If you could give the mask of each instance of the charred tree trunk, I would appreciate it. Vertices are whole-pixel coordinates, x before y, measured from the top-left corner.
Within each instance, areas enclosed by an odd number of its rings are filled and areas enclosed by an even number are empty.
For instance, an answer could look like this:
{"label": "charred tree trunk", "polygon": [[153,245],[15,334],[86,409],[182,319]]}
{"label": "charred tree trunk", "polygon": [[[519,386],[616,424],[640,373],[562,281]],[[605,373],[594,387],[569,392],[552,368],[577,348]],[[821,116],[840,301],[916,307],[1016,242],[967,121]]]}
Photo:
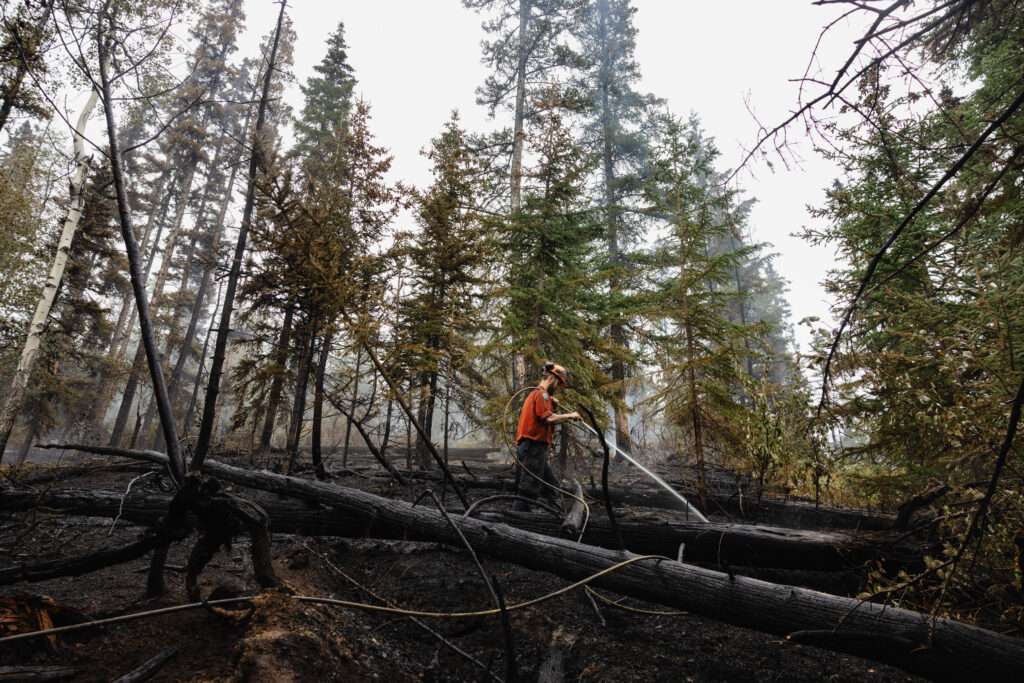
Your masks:
{"label": "charred tree trunk", "polygon": [[326,397],[336,409],[346,417],[349,425],[355,425],[363,440],[372,454],[382,466],[399,484],[404,485],[408,483],[405,479],[392,464],[388,461],[384,455],[384,442],[379,450],[376,448],[370,436],[367,432],[361,421],[356,419],[353,411],[346,410],[342,401],[327,393]]}
{"label": "charred tree trunk", "polygon": [[[183,223],[185,211],[188,205],[192,187],[198,166],[198,159],[193,157],[189,162],[182,186],[181,193],[176,204],[175,216],[168,237],[155,282],[151,301],[159,308],[162,304],[163,294],[170,271],[172,261],[183,233]],[[164,348],[169,352],[175,335],[174,329],[177,325],[175,315],[171,314],[164,319],[168,329],[167,340]],[[155,394],[150,401],[146,403],[147,407],[143,417],[141,425],[143,429],[147,429],[152,419],[156,405]],[[166,353],[160,353],[163,371],[168,371]]]}
{"label": "charred tree trunk", "polygon": [[282,0],[281,7],[275,30],[273,43],[266,68],[253,138],[253,150],[248,171],[246,196],[240,228],[225,291],[223,308],[220,319],[200,429],[192,462],[195,469],[201,470],[209,449],[216,413],[216,407],[231,321],[236,291],[254,207],[256,180],[263,154],[263,130],[269,98],[270,87],[274,71],[287,2]]}
{"label": "charred tree trunk", "polygon": [[424,440],[429,449],[432,456],[439,466],[446,480],[453,488],[463,506],[468,508],[469,502],[464,492],[458,485],[450,470],[439,454],[421,425],[416,419],[410,407],[400,393],[397,386],[380,361],[377,355],[364,339],[361,344],[377,371],[384,380],[395,399],[399,404],[411,424],[415,428],[419,438]]}
{"label": "charred tree trunk", "polygon": [[31,425],[27,432],[24,440],[15,457],[15,464],[20,465],[24,463],[31,448],[33,442],[37,435],[37,426]]}
{"label": "charred tree trunk", "polygon": [[207,331],[204,340],[202,352],[199,361],[194,380],[192,394],[183,420],[184,430],[188,430],[197,401],[209,348],[209,344],[212,334],[213,326],[218,319],[218,312],[220,307],[223,290],[223,286],[218,288],[218,296],[211,315]]}
{"label": "charred tree trunk", "polygon": [[432,426],[435,409],[435,401],[437,382],[437,372],[426,373],[422,386],[424,393],[420,401],[418,418],[422,428],[422,432],[418,437],[416,445],[416,451],[421,467],[426,470],[430,468],[431,462],[428,448],[428,444],[433,444]]}
{"label": "charred tree trunk", "polygon": [[383,435],[381,441],[380,451],[382,456],[386,456],[386,451],[388,447],[391,433],[393,413],[393,401],[389,396],[385,415],[386,415]]}
{"label": "charred tree trunk", "polygon": [[145,346],[140,342],[137,347],[130,367],[129,376],[122,396],[120,405],[110,437],[109,442],[110,447],[116,447],[120,444],[126,429],[138,388],[140,377],[145,361]]}
{"label": "charred tree trunk", "polygon": [[291,343],[294,307],[289,305],[286,310],[277,346],[275,357],[276,368],[269,393],[268,402],[259,444],[259,451],[264,452],[269,450],[273,434],[277,413],[279,409],[286,370],[288,353]]}
{"label": "charred tree trunk", "polygon": [[[123,173],[110,84],[107,71],[109,52],[111,48],[110,38],[100,28],[97,41],[103,104],[109,143],[111,167],[116,195],[119,221],[129,264],[130,276],[140,320],[140,334],[146,354],[152,380],[153,389],[157,396],[159,413],[167,447],[170,472],[179,485],[183,482],[186,469],[169,403],[153,327],[146,288],[141,269],[141,257],[134,233]],[[101,17],[101,24],[110,18]]]}
{"label": "charred tree trunk", "polygon": [[[107,354],[108,359],[123,358],[130,340],[132,327],[131,321],[135,311],[134,296],[129,291],[125,296],[110,342]],[[170,193],[164,193],[162,201],[151,210],[140,244],[143,252],[147,249],[152,229],[158,215],[160,225],[164,221],[169,204]],[[103,385],[101,396],[97,403],[94,415],[97,423],[102,422],[108,410],[116,389],[116,382],[106,381]],[[165,171],[157,182],[154,194],[160,195],[169,175],[169,171]],[[152,257],[147,264],[145,278],[148,279],[149,267],[152,262]],[[128,417],[124,417],[125,423],[120,427],[122,435]]]}
{"label": "charred tree trunk", "polygon": [[[911,545],[888,546],[896,537],[890,534],[852,534],[829,532],[798,531],[743,525],[672,522],[657,520],[617,520],[627,551],[678,558],[681,544],[684,562],[716,565],[810,571],[838,571],[857,567],[884,554],[894,569],[921,562],[921,555]],[[0,487],[0,510],[7,512],[26,511],[37,507],[74,516],[116,517],[142,525],[154,524],[167,510],[171,497],[163,494],[76,489],[53,489],[41,491],[22,488]],[[390,526],[376,526],[371,516],[337,515],[309,503],[267,497],[259,503],[271,518],[271,531],[316,536],[324,535],[359,538],[369,534],[375,538],[392,539],[406,537]],[[490,511],[475,515],[483,522],[503,524],[544,536],[563,537],[563,521],[540,514]],[[618,536],[608,520],[594,516],[587,521],[581,543],[616,550],[620,549]]]}
{"label": "charred tree trunk", "polygon": [[[350,406],[350,412],[354,415],[358,399],[359,380],[361,365],[362,348],[358,347],[357,352],[353,383],[352,396]],[[347,467],[352,423],[349,417],[346,423],[346,430],[341,463],[342,467]]]}
{"label": "charred tree trunk", "polygon": [[[198,163],[198,159],[194,159],[188,164],[176,204],[175,215],[162,256],[151,300],[158,303],[161,298],[180,234],[185,211]],[[127,423],[127,416],[139,387],[147,351],[144,344],[140,343],[137,348],[116,421],[110,444],[116,446],[122,437],[124,428]],[[133,443],[137,437],[138,430],[141,425],[137,425],[133,433]],[[161,366],[163,372],[163,354],[159,354]],[[151,404],[156,405],[156,391]],[[147,406],[146,414],[151,417],[150,410]],[[140,395],[140,409],[143,400]],[[156,252],[156,244],[152,253]]]}
{"label": "charred tree trunk", "polygon": [[443,432],[443,459],[446,465],[449,464],[449,434],[450,430],[451,398],[452,364],[452,355],[449,347],[447,354],[446,363],[445,394],[443,413],[444,417],[442,426]]}
{"label": "charred tree trunk", "polygon": [[[831,507],[798,500],[778,500],[766,498],[759,502],[753,497],[748,499],[739,495],[737,489],[719,489],[708,492],[712,510],[718,509],[743,520],[778,527],[797,529],[843,529],[865,531],[887,531],[892,529],[897,516],[891,514]],[[624,485],[612,485],[608,488],[614,505],[671,510],[680,510],[679,498],[660,487],[640,484]],[[516,487],[515,478],[478,476],[474,478],[459,478],[460,485],[470,489],[490,489],[498,491],[514,491]],[[672,486],[687,496],[696,492],[692,482],[668,481]],[[430,479],[439,482],[439,477],[430,473],[407,471],[404,476],[414,479]],[[585,486],[584,490],[593,498],[604,499],[601,486]]]}
{"label": "charred tree trunk", "polygon": [[[170,388],[172,405],[174,404],[180,391],[185,366],[194,343],[197,330],[213,275],[217,265],[217,258],[227,210],[231,200],[238,167],[238,162],[232,168],[222,202],[212,228],[211,241],[204,264],[201,278],[191,310],[189,322],[172,375]],[[201,373],[203,360],[200,360],[197,375]],[[247,121],[243,131],[249,130]],[[213,318],[218,311],[213,310]]]}
{"label": "charred tree trunk", "polygon": [[324,398],[324,378],[332,341],[332,333],[327,333],[322,341],[315,375],[313,417],[311,437],[311,459],[318,479],[326,479],[326,473],[323,463],[321,447],[322,413]]}
{"label": "charred tree trunk", "polygon": [[316,342],[316,333],[311,331],[307,337],[301,337],[302,356],[298,368],[296,380],[296,386],[286,447],[286,460],[284,466],[284,473],[290,472],[294,464],[301,440],[306,402],[306,397],[312,357]]}

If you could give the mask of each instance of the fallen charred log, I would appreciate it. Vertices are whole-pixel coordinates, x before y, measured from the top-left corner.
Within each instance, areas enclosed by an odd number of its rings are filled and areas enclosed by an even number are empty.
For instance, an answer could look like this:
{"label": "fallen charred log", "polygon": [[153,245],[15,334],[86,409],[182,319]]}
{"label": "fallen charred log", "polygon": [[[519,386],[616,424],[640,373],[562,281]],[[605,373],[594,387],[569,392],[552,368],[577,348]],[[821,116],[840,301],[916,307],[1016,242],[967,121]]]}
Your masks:
{"label": "fallen charred log", "polygon": [[853,510],[822,505],[816,505],[812,502],[800,500],[781,500],[765,497],[759,499],[737,491],[727,496],[715,496],[711,499],[723,510],[735,518],[768,525],[797,529],[837,529],[871,531],[886,531],[892,529],[897,516],[888,513]]}
{"label": "fallen charred log", "polygon": [[81,673],[80,669],[72,667],[58,666],[0,666],[0,683],[40,683],[73,679]]}
{"label": "fallen charred log", "polygon": [[[878,535],[799,531],[741,525],[688,523],[635,519],[618,521],[628,551],[676,557],[682,554],[684,561],[710,564],[810,571],[828,571],[848,569],[880,557],[896,568],[921,562],[921,555],[910,546],[888,547],[888,537]],[[170,495],[136,492],[125,495],[110,491],[82,490],[54,490],[43,492],[22,489],[0,488],[0,511],[14,511],[41,508],[78,516],[116,517],[140,524],[155,524],[165,512],[170,502]],[[267,513],[274,533],[297,533],[309,536],[339,536],[359,538],[371,534],[379,538],[415,538],[403,530],[374,527],[372,517],[351,515],[340,516],[325,508],[307,503],[278,499],[263,499],[258,502]],[[479,516],[483,519],[550,536],[564,536],[562,522],[547,515],[487,512]],[[606,519],[593,516],[586,525],[581,542],[614,550],[619,547],[617,534]]]}
{"label": "fallen charred log", "polygon": [[63,576],[75,576],[95,571],[116,564],[127,562],[138,558],[166,543],[166,539],[159,535],[146,533],[137,540],[112,548],[106,548],[81,554],[74,557],[33,564],[20,564],[0,569],[0,585],[7,585],[22,581],[41,581]]}
{"label": "fallen charred log", "polygon": [[[200,531],[199,539],[189,559],[186,584],[193,599],[198,599],[195,584],[196,579],[217,548],[228,543],[232,537],[243,530],[250,536],[253,566],[257,580],[265,588],[279,585],[270,558],[270,537],[269,520],[259,506],[227,493],[219,493],[220,483],[198,473],[187,473],[183,487],[173,496],[162,496],[158,507],[149,506],[147,522],[152,522],[137,540],[119,546],[88,551],[75,556],[39,563],[20,563],[0,569],[0,586],[23,581],[40,581],[62,576],[74,576],[133,560],[154,550],[158,553],[171,543],[185,539],[194,528]],[[0,491],[0,509],[15,510],[25,492],[8,487]],[[80,493],[63,502],[77,512],[76,504],[87,509],[91,492]],[[110,510],[112,501],[110,495],[96,495],[99,507]],[[118,503],[112,516],[118,517],[123,509],[124,497],[114,497]]]}
{"label": "fallen charred log", "polygon": [[81,465],[57,467],[44,471],[34,471],[30,474],[26,473],[22,476],[20,471],[11,467],[5,474],[8,481],[17,485],[37,487],[41,485],[79,477],[91,476],[101,472],[105,473],[118,472],[143,472],[152,470],[153,466],[137,463],[114,463],[98,465]]}
{"label": "fallen charred log", "polygon": [[142,683],[156,675],[165,664],[177,654],[178,650],[177,646],[172,646],[145,662],[138,668],[115,680],[114,683]]}
{"label": "fallen charred log", "polygon": [[[792,529],[835,529],[885,531],[892,529],[896,519],[896,515],[816,505],[812,502],[796,500],[778,500],[766,497],[759,499],[742,493],[740,489],[729,490],[718,487],[709,492],[709,504],[705,514],[723,514],[736,521],[742,520]],[[623,506],[675,510],[684,515],[677,497],[659,487],[635,484],[630,485],[610,484],[608,488],[613,504]],[[514,477],[477,476],[458,478],[459,484],[467,489],[491,489],[499,491],[514,491],[516,487]],[[438,480],[437,475],[425,472],[403,472],[404,477],[416,480]],[[583,487],[586,494],[597,500],[604,499],[600,485],[591,483]],[[677,482],[668,482],[686,496],[692,498],[696,492]]]}
{"label": "fallen charred log", "polygon": [[[710,524],[643,519],[617,520],[627,550],[638,553],[681,557],[687,562],[817,571],[841,570],[859,566],[868,561],[883,560],[892,568],[915,566],[922,562],[922,553],[909,544],[892,545],[893,538],[887,535],[805,531],[737,524]],[[502,514],[488,513],[480,516],[484,520],[504,523],[521,529],[552,536],[557,535],[558,523],[543,516],[512,513]],[[606,548],[618,548],[618,541],[612,525],[604,517],[591,517],[580,542]]]}
{"label": "fallen charred log", "polygon": [[[461,517],[458,528],[477,552],[577,581],[589,578],[594,586],[715,618],[728,623],[778,634],[833,631],[837,633],[873,634],[874,638],[835,638],[825,641],[830,648],[876,659],[937,679],[958,680],[969,678],[1013,679],[1024,667],[1024,641],[969,625],[896,608],[753,579],[681,564],[665,558],[643,558],[632,553],[608,550],[517,529],[507,525]],[[253,472],[207,460],[206,471],[228,482],[328,505],[345,514],[369,519],[372,533],[385,529],[456,546],[463,542],[440,511],[322,482],[301,480],[268,472]],[[155,452],[134,452],[135,456],[162,464],[167,457]],[[877,648],[879,638],[890,646]]]}

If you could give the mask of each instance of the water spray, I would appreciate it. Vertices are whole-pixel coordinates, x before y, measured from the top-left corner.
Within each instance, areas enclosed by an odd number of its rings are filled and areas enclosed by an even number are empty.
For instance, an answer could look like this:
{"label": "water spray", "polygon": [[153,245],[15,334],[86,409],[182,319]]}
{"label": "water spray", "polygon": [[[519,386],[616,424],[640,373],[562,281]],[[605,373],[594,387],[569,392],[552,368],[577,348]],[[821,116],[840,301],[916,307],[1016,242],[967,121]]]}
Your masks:
{"label": "water spray", "polygon": [[618,454],[637,467],[667,491],[676,497],[685,507],[688,519],[691,514],[699,521],[703,523],[709,523],[708,519],[682,495],[674,489],[658,475],[633,458],[632,456],[605,439],[604,435],[600,434],[587,424],[579,421],[578,425],[599,438],[607,445],[614,449]]}

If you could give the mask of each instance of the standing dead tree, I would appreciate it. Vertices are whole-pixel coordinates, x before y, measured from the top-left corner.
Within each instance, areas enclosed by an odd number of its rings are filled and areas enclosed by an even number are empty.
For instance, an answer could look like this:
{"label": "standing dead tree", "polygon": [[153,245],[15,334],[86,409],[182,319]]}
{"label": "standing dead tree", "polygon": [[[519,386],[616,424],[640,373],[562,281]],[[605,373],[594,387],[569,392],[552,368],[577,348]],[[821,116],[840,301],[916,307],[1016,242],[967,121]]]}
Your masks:
{"label": "standing dead tree", "polygon": [[[100,552],[101,559],[84,558],[87,567],[108,557],[137,556],[154,549],[149,580],[150,593],[161,593],[163,565],[169,544],[187,537],[189,528],[183,522],[186,513],[199,517],[201,533],[189,560],[189,591],[195,594],[195,579],[218,547],[243,530],[253,538],[253,562],[259,583],[264,587],[279,585],[270,562],[269,520],[259,506],[221,491],[217,480],[195,473],[189,473],[177,434],[150,309],[142,256],[133,225],[123,155],[133,148],[123,149],[116,122],[115,102],[134,95],[144,102],[152,99],[150,93],[134,93],[129,85],[170,42],[168,36],[177,19],[182,0],[155,0],[141,8],[113,0],[62,8],[66,21],[57,23],[58,36],[72,56],[77,68],[99,94],[105,118],[108,148],[105,153],[112,172],[118,218],[128,260],[132,290],[139,316],[141,342],[144,348],[167,454],[166,464],[178,489],[165,516],[138,540],[122,548]],[[205,96],[201,93],[160,127],[151,139],[156,139],[174,120]],[[260,113],[266,110],[267,92],[265,88]],[[267,71],[267,83],[273,68],[273,52]],[[277,26],[279,35],[284,12],[284,3]],[[235,281],[241,256],[236,255]],[[259,144],[251,168],[254,173]],[[244,249],[244,230],[239,248]],[[246,217],[251,216],[251,202]]]}
{"label": "standing dead tree", "polygon": [[96,45],[99,64],[98,70],[109,145],[110,160],[116,195],[119,222],[128,260],[132,287],[139,316],[140,332],[145,351],[168,454],[171,474],[179,486],[184,484],[186,466],[179,442],[168,395],[150,309],[145,279],[142,272],[142,257],[135,235],[128,199],[121,151],[114,114],[112,82],[116,77],[109,72],[116,55],[117,39],[116,7],[112,1],[104,5],[96,24]]}
{"label": "standing dead tree", "polygon": [[205,400],[200,429],[191,466],[201,470],[209,450],[216,414],[216,406],[225,357],[232,312],[249,230],[252,223],[257,177],[262,163],[264,126],[274,68],[287,4],[286,0],[281,0],[281,6],[271,50],[267,62],[263,83],[263,88],[253,135],[253,148],[248,170],[246,195],[241,224],[226,287]]}

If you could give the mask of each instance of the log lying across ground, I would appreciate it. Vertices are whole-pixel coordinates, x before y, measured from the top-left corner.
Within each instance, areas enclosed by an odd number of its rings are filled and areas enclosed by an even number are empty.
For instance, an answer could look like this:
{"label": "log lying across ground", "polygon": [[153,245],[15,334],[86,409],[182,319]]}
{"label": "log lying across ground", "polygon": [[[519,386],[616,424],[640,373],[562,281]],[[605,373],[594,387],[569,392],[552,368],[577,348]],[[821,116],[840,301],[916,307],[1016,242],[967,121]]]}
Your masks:
{"label": "log lying across ground", "polygon": [[[627,550],[638,553],[678,557],[682,544],[684,561],[749,567],[817,571],[843,570],[879,557],[885,538],[829,532],[811,532],[740,525],[667,522],[658,520],[618,520]],[[169,495],[133,491],[126,495],[121,492],[81,489],[39,491],[2,486],[0,490],[0,510],[9,512],[40,508],[78,516],[113,517],[140,524],[154,524],[166,511],[171,499]],[[409,530],[374,526],[370,517],[358,515],[337,515],[331,510],[299,501],[271,499],[257,501],[269,515],[273,533],[297,533],[309,536],[338,536],[362,538],[371,530],[377,538],[414,538]],[[544,535],[561,536],[561,523],[550,515],[486,512],[479,516],[487,522],[496,522]],[[617,538],[606,518],[592,517],[586,525],[582,543],[607,548],[618,548]]]}
{"label": "log lying across ground", "polygon": [[[823,571],[850,569],[884,556],[890,567],[905,567],[921,562],[921,554],[905,544],[889,549],[890,536],[839,532],[806,531],[738,524],[701,523],[638,519],[624,520],[618,522],[627,550],[641,554],[656,554],[679,558],[681,545],[683,562],[691,562],[766,568]],[[556,536],[558,523],[545,516],[509,513],[480,515],[486,521],[494,521],[537,533]],[[618,548],[616,536],[606,517],[591,517],[580,542],[606,548]]]}
{"label": "log lying across ground", "polygon": [[[812,502],[792,500],[778,500],[765,496],[759,502],[755,496],[743,495],[737,490],[729,491],[720,487],[709,492],[709,505],[706,514],[723,513],[735,519],[794,529],[836,529],[882,531],[892,529],[897,517],[891,514],[844,509],[821,505],[817,506]],[[657,486],[642,484],[611,484],[608,489],[614,505],[672,510],[683,514],[679,500],[672,494]],[[459,477],[458,482],[469,489],[492,489],[498,491],[515,491],[516,486],[514,477],[496,476]],[[437,477],[432,473],[402,471],[403,476],[415,480],[433,480]],[[603,500],[602,488],[597,485],[584,486],[585,492],[594,499]],[[671,485],[693,501],[696,495],[676,480]]]}
{"label": "log lying across ground", "polygon": [[[595,578],[592,586],[712,617],[721,621],[766,632],[814,640],[815,644],[885,662],[935,679],[948,680],[980,679],[1015,680],[1024,669],[1024,641],[969,625],[900,609],[709,570],[666,559],[641,559]],[[371,536],[384,529],[458,546],[464,541],[437,510],[323,482],[308,481],[264,471],[250,471],[207,460],[203,470],[223,481],[331,506],[341,514],[373,520],[368,524]],[[576,581],[599,574],[623,562],[637,560],[633,553],[609,550],[543,535],[484,520],[462,518],[457,521],[461,532],[478,553]],[[162,453],[135,451],[134,456],[166,464]]]}

